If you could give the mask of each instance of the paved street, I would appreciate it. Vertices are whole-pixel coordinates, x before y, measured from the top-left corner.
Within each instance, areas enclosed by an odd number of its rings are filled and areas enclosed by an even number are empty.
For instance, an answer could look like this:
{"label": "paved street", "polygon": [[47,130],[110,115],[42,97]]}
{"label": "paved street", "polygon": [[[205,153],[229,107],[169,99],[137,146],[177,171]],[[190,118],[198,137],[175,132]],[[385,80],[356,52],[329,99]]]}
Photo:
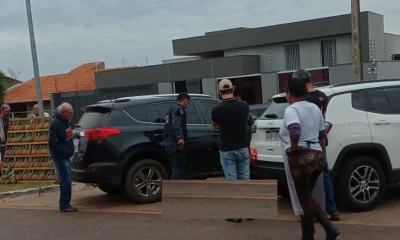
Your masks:
{"label": "paved street", "polygon": [[[150,239],[246,239],[250,240],[261,239],[300,239],[299,223],[295,222],[289,202],[285,200],[278,200],[278,208],[279,216],[276,220],[270,221],[264,220],[246,221],[240,224],[229,223],[222,220],[166,220],[161,218],[161,204],[135,205],[123,197],[106,195],[97,188],[89,187],[83,187],[74,189],[72,205],[79,207],[79,213],[65,214],[57,212],[58,194],[33,195],[16,198],[8,198],[0,199],[0,214],[1,218],[0,231],[0,239],[12,240],[17,239],[39,239],[43,240],[50,239],[94,239],[98,240],[107,239],[137,239],[141,238]],[[400,200],[399,187],[389,190],[388,199],[375,210],[363,213],[342,213],[342,220],[338,226],[343,233],[340,239],[362,240],[371,239],[397,239],[400,228]],[[322,229],[317,225],[317,239],[324,239]]]}
{"label": "paved street", "polygon": [[[117,240],[148,239],[169,239],[174,240],[183,239],[187,240],[194,239],[220,239],[247,239],[251,240],[266,239],[288,239],[292,240],[299,239],[299,223],[289,221],[268,221],[262,220],[248,221],[241,224],[229,223],[222,220],[163,220],[157,215],[111,213],[80,212],[68,214],[64,214],[57,211],[41,210],[0,209],[0,214],[2,221],[0,225],[0,239],[9,240],[20,239],[39,240],[68,240],[73,239],[92,240],[108,240],[113,239]],[[361,240],[374,239],[398,239],[399,228],[393,227],[363,226],[351,225],[340,225],[343,234],[341,239]],[[318,239],[323,239],[322,230],[318,227]]]}

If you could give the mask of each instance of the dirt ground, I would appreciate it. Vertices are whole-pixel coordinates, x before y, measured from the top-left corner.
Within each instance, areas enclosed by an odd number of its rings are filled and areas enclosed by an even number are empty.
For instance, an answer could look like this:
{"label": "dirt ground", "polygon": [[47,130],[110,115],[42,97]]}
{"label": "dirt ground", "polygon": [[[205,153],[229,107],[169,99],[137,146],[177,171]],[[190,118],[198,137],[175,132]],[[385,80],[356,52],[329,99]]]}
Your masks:
{"label": "dirt ground", "polygon": [[[126,197],[106,195],[99,189],[88,186],[78,186],[74,188],[72,204],[80,209],[80,211],[91,212],[116,213],[140,213],[161,215],[161,203],[142,205],[134,205]],[[396,186],[389,189],[387,197],[379,207],[373,211],[360,213],[341,212],[342,221],[339,224],[373,225],[382,226],[400,226],[400,186]],[[37,195],[31,195],[15,198],[5,198],[0,200],[0,208],[57,210],[58,195],[54,193],[53,194]],[[292,213],[290,201],[283,199],[278,199],[278,210],[279,216],[277,220],[285,220],[294,221],[295,219]]]}

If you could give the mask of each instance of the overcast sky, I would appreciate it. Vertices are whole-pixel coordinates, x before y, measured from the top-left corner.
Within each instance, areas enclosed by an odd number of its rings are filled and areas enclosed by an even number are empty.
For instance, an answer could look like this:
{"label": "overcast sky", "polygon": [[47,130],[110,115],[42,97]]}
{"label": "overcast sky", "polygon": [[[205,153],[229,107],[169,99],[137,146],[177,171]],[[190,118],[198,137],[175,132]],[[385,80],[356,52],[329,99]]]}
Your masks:
{"label": "overcast sky", "polygon": [[[46,75],[66,72],[83,63],[95,61],[105,61],[106,67],[115,67],[122,66],[122,57],[126,65],[145,65],[147,56],[149,64],[160,64],[163,59],[173,58],[172,49],[172,39],[196,36],[201,35],[205,32],[238,27],[258,27],[349,13],[351,0],[203,0],[61,0],[31,0],[32,10],[40,71],[40,75]],[[21,0],[0,0],[0,68],[7,76],[9,67],[16,72],[20,72],[19,79],[26,81],[33,77],[33,73],[25,1]],[[385,15],[385,32],[400,33],[400,0],[361,0],[361,11],[368,10]]]}

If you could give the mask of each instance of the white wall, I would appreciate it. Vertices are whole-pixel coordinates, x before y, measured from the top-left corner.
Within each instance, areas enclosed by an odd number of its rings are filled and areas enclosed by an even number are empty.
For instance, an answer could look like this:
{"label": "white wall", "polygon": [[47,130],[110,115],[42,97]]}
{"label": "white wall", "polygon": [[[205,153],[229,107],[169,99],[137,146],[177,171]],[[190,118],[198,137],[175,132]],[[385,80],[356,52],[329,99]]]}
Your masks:
{"label": "white wall", "polygon": [[400,62],[378,62],[377,65],[377,72],[378,70],[377,76],[378,74],[378,79],[400,79]]}

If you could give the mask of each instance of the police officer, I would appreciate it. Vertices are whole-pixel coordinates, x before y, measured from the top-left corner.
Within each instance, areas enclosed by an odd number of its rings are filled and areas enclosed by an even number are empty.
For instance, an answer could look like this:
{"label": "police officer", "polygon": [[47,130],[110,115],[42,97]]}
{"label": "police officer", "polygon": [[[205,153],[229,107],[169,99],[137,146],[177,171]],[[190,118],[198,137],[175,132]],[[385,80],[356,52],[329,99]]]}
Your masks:
{"label": "police officer", "polygon": [[166,119],[164,129],[165,149],[168,154],[172,169],[171,180],[179,180],[183,178],[184,167],[185,161],[185,150],[186,140],[188,135],[187,131],[186,114],[185,110],[189,105],[190,98],[186,91],[178,94],[177,100],[177,104],[172,107],[168,112],[165,119]]}

